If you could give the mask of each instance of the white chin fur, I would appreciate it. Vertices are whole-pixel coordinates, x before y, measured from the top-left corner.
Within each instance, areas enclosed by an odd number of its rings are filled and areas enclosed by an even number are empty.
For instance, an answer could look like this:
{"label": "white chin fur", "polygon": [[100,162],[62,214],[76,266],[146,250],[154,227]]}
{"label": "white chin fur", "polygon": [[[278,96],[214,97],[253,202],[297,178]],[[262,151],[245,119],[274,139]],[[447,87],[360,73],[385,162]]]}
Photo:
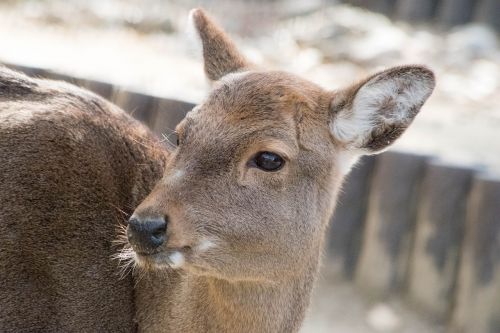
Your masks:
{"label": "white chin fur", "polygon": [[175,251],[168,256],[170,267],[175,269],[178,268],[182,267],[185,261],[184,255],[181,253],[177,251]]}

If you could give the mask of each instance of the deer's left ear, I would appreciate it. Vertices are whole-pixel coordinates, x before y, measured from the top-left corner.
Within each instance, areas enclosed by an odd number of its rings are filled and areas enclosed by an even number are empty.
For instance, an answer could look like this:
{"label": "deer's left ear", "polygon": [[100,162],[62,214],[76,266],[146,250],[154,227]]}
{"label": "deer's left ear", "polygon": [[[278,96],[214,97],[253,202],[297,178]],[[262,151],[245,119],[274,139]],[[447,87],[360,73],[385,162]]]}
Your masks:
{"label": "deer's left ear", "polygon": [[434,89],[435,81],[433,72],[423,66],[405,66],[388,69],[370,77],[362,82],[344,90],[339,91],[333,97],[330,108],[330,129],[333,136],[343,149],[360,154],[371,154],[379,152],[393,143],[408,127]]}
{"label": "deer's left ear", "polygon": [[192,9],[189,15],[189,20],[190,28],[194,29],[194,34],[198,36],[202,46],[205,72],[209,80],[216,81],[230,73],[241,71],[248,67],[249,63],[240,53],[232,41],[220,27],[200,8]]}

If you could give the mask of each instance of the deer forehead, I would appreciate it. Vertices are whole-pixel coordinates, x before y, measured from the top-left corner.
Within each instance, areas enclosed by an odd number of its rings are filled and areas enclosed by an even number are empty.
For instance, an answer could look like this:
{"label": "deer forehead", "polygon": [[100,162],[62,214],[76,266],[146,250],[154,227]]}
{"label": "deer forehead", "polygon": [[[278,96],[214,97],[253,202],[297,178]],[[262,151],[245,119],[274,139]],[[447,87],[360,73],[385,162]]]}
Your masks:
{"label": "deer forehead", "polygon": [[214,88],[203,104],[193,108],[179,125],[177,131],[181,137],[188,136],[195,136],[201,139],[208,136],[217,137],[222,135],[226,142],[241,137],[247,137],[250,132],[259,135],[274,132],[279,135],[284,132],[295,133],[296,129],[295,119],[317,112],[318,97],[323,92],[312,84],[290,74],[278,72],[247,72],[228,74],[214,84]]}
{"label": "deer forehead", "polygon": [[225,113],[253,112],[263,117],[269,116],[280,112],[295,111],[296,104],[306,105],[314,108],[317,103],[317,99],[324,92],[321,88],[306,80],[292,74],[278,71],[247,71],[228,74],[215,83],[212,91],[207,100],[207,104],[215,106],[221,111]]}

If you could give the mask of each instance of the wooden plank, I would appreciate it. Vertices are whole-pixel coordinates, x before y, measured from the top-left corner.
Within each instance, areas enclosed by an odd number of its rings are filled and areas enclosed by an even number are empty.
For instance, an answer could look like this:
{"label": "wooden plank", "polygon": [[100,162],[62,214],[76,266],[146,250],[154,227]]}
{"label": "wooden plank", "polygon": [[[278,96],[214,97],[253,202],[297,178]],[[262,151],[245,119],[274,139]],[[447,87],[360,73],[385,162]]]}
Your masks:
{"label": "wooden plank", "polygon": [[479,22],[488,24],[494,27],[495,29],[500,30],[500,0],[480,0],[477,6],[477,9],[475,15],[475,20]]}
{"label": "wooden plank", "polygon": [[464,233],[466,205],[473,173],[473,169],[446,165],[438,162],[428,164],[421,191],[421,199],[418,210],[414,244],[413,248],[408,289],[409,299],[423,311],[436,320],[443,321],[449,319],[458,270],[461,247]]}
{"label": "wooden plank", "polygon": [[437,10],[438,0],[421,0],[417,1],[413,0],[398,0],[396,4],[395,13],[395,18],[415,22],[421,22],[428,21],[432,20],[435,15]]}
{"label": "wooden plank", "polygon": [[141,121],[146,124],[150,123],[152,115],[154,114],[157,106],[156,99],[155,97],[136,92],[133,92],[122,88],[118,88],[113,94],[111,101],[118,105],[120,107],[135,118]]}
{"label": "wooden plank", "polygon": [[500,177],[483,176],[475,178],[468,208],[466,227],[466,234],[464,242],[457,293],[456,306],[450,326],[450,332],[500,333]]}
{"label": "wooden plank", "polygon": [[81,87],[82,87],[91,91],[104,98],[109,100],[112,98],[114,89],[113,85],[103,82],[94,80],[82,79],[79,83]]}
{"label": "wooden plank", "polygon": [[331,220],[331,224],[327,236],[327,255],[325,259],[325,270],[331,278],[343,278],[352,279],[359,255],[361,243],[361,239],[365,222],[372,173],[375,163],[375,156],[364,156],[347,177],[338,200],[335,212]]}
{"label": "wooden plank", "polygon": [[427,157],[418,155],[389,152],[382,155],[377,159],[374,171],[361,254],[355,278],[357,284],[368,294],[374,297],[384,297],[396,291],[400,291],[406,278],[413,233],[419,189]]}
{"label": "wooden plank", "polygon": [[107,99],[111,99],[113,91],[113,87],[111,84],[99,81],[83,79],[68,75],[63,74],[53,71],[19,65],[3,64],[6,66],[13,69],[24,73],[27,75],[34,77],[40,77],[55,80],[60,80],[68,82],[87,89]]}
{"label": "wooden plank", "polygon": [[344,1],[351,4],[355,6],[358,6],[363,7],[372,11],[391,16],[394,11],[394,7],[396,3],[396,0],[351,0],[347,1]]}
{"label": "wooden plank", "polygon": [[170,139],[175,143],[175,139],[169,137],[174,131],[176,126],[195,105],[191,103],[170,99],[162,98],[158,98],[157,108],[154,114],[151,118],[149,125],[150,127],[156,134],[168,137]]}
{"label": "wooden plank", "polygon": [[5,66],[12,69],[23,73],[31,77],[39,78],[40,77],[45,77],[47,73],[47,71],[43,69],[39,68],[26,66],[22,65],[16,65],[8,63],[1,63]]}
{"label": "wooden plank", "polygon": [[472,20],[474,10],[478,0],[442,0],[439,6],[438,13],[438,22],[444,26],[449,27],[457,25],[465,24]]}
{"label": "wooden plank", "polygon": [[78,86],[89,90],[107,99],[111,99],[113,92],[113,87],[111,84],[103,82],[93,80],[89,80],[67,75],[54,71],[37,68],[19,65],[3,64],[6,66],[13,69],[24,73],[27,75],[34,77],[38,77],[55,80],[65,81]]}
{"label": "wooden plank", "polygon": [[81,82],[82,82],[80,79],[73,76],[68,75],[57,72],[55,71],[49,70],[44,73],[43,77],[47,79],[59,81],[62,81],[73,84],[77,86],[81,86]]}

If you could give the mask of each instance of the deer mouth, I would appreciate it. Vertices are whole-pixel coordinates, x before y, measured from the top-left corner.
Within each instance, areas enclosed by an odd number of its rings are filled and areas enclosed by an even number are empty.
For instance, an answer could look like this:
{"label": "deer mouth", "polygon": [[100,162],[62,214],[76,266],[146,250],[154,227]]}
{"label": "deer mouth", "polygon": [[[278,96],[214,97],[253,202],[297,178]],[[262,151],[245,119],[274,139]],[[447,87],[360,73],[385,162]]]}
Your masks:
{"label": "deer mouth", "polygon": [[136,252],[136,259],[139,264],[144,263],[152,266],[158,268],[169,268],[176,269],[180,268],[184,265],[191,254],[192,251],[190,246],[184,246],[186,247],[174,248],[168,248],[162,251],[158,251],[153,253],[143,252]]}

